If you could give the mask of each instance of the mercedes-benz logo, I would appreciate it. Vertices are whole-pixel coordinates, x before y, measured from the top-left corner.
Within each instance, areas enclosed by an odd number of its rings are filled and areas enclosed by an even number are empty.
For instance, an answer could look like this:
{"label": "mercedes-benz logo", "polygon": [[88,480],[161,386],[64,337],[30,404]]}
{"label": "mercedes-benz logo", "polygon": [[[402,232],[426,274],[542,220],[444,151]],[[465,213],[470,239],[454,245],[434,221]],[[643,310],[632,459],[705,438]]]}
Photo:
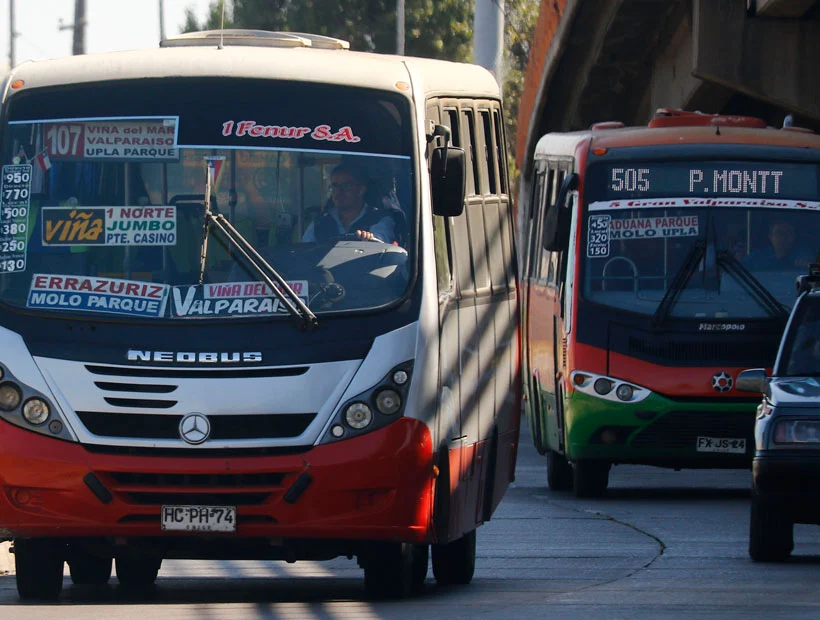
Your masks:
{"label": "mercedes-benz logo", "polygon": [[180,422],[179,427],[179,433],[181,438],[186,442],[193,445],[197,445],[203,443],[209,438],[211,430],[211,426],[207,417],[200,413],[191,413],[184,416]]}
{"label": "mercedes-benz logo", "polygon": [[733,379],[727,372],[723,371],[712,376],[712,386],[714,390],[723,393],[732,389],[733,385]]}

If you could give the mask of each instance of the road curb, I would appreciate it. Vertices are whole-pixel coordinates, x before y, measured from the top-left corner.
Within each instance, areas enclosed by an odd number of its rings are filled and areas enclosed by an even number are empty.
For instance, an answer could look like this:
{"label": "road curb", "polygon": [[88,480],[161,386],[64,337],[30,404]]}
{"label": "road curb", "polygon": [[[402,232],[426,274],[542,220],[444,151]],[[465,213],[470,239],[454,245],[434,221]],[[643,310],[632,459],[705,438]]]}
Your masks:
{"label": "road curb", "polygon": [[11,574],[14,572],[14,560],[12,555],[10,552],[10,542],[0,543],[0,575]]}

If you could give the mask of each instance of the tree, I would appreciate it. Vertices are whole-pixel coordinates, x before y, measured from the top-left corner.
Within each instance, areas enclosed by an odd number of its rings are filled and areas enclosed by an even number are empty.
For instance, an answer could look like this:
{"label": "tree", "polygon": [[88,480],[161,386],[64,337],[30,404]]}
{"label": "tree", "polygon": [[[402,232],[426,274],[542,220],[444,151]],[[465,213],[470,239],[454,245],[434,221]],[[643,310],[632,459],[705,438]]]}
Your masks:
{"label": "tree", "polygon": [[[396,0],[233,0],[229,4],[225,24],[230,27],[280,31],[307,32],[349,40],[351,49],[393,54],[396,50]],[[472,0],[406,0],[405,21],[405,48],[408,55],[463,61],[468,61],[472,55]],[[220,28],[222,0],[212,0],[208,16],[200,23],[191,10],[187,10],[184,31]]]}
{"label": "tree", "polygon": [[531,45],[537,23],[541,1],[537,0],[505,0],[505,70],[503,88],[507,142],[508,161],[511,174],[511,187],[517,187],[519,173],[515,160],[516,144],[516,126],[519,112],[520,96],[522,91]]}

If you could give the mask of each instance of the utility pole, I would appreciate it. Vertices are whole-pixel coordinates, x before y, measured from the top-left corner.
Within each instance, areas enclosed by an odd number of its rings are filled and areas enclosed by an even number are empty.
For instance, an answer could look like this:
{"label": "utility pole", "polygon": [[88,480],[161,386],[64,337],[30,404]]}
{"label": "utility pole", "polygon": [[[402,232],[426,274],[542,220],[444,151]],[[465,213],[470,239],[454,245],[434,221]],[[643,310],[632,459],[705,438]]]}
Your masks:
{"label": "utility pole", "polygon": [[475,0],[474,19],[474,58],[476,63],[492,71],[499,82],[502,78],[501,72],[502,68],[505,13],[505,0]]}
{"label": "utility pole", "polygon": [[73,29],[73,42],[72,55],[79,55],[85,54],[85,28],[86,24],[85,9],[85,0],[75,0],[75,12],[73,24],[64,24],[61,18],[59,21],[58,31]]}
{"label": "utility pole", "polygon": [[405,55],[405,0],[397,0],[397,55]]}
{"label": "utility pole", "polygon": [[164,4],[163,0],[159,0],[159,21],[160,37],[160,41],[163,41],[165,38],[164,13]]}
{"label": "utility pole", "polygon": [[15,0],[9,0],[9,21],[10,25],[9,36],[9,69],[13,68],[16,64],[15,45],[15,40],[18,34],[15,30]]}

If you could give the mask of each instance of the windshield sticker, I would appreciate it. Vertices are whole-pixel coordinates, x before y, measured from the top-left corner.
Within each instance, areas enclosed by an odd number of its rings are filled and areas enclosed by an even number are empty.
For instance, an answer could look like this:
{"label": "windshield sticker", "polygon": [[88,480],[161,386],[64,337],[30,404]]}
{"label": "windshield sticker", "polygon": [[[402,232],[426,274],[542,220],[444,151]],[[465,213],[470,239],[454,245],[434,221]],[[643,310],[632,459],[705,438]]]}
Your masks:
{"label": "windshield sticker", "polygon": [[611,220],[611,216],[607,215],[591,215],[589,219],[587,246],[587,258],[603,258],[609,256],[610,248],[610,237],[609,233]]}
{"label": "windshield sticker", "polygon": [[[266,284],[259,282],[240,282],[236,283],[210,284],[199,286],[178,286],[172,288],[173,315],[177,317],[205,316],[212,317],[279,314],[286,313],[287,310]],[[308,302],[308,282],[301,280],[286,282],[306,305]]]}
{"label": "windshield sticker", "polygon": [[695,236],[699,235],[698,215],[690,216],[614,219],[610,222],[609,235],[612,240],[621,240],[650,239]]}
{"label": "windshield sticker", "polygon": [[164,315],[170,287],[166,285],[118,279],[95,277],[35,274],[32,279],[32,283],[26,305],[30,308],[59,309],[78,311],[87,311],[150,317],[160,317]]}
{"label": "windshield sticker", "polygon": [[54,159],[134,160],[177,160],[179,156],[176,141],[176,119],[152,119],[150,120],[107,120],[75,122],[46,123],[44,132],[46,154]]}
{"label": "windshield sticker", "polygon": [[0,189],[0,273],[25,271],[26,263],[28,232],[28,220],[30,208],[32,172],[32,166],[29,164],[3,165]]}
{"label": "windshield sticker", "polygon": [[646,199],[626,200],[596,201],[589,204],[589,211],[600,211],[620,209],[682,208],[725,207],[784,209],[808,211],[815,210],[820,210],[820,202],[816,201],[786,200],[751,198],[662,198],[658,199]]}
{"label": "windshield sticker", "polygon": [[119,207],[86,208],[78,207],[42,207],[42,242],[44,246],[72,246],[95,245],[120,246],[142,246],[175,245],[177,241],[176,206],[136,207]]}
{"label": "windshield sticker", "polygon": [[272,125],[260,125],[253,121],[245,120],[238,122],[230,120],[223,123],[222,128],[222,135],[226,137],[233,136],[240,137],[294,139],[301,139],[307,136],[316,141],[323,141],[357,143],[361,141],[360,137],[356,136],[350,126],[345,126],[334,131],[330,126],[325,124],[319,125],[314,128]]}

